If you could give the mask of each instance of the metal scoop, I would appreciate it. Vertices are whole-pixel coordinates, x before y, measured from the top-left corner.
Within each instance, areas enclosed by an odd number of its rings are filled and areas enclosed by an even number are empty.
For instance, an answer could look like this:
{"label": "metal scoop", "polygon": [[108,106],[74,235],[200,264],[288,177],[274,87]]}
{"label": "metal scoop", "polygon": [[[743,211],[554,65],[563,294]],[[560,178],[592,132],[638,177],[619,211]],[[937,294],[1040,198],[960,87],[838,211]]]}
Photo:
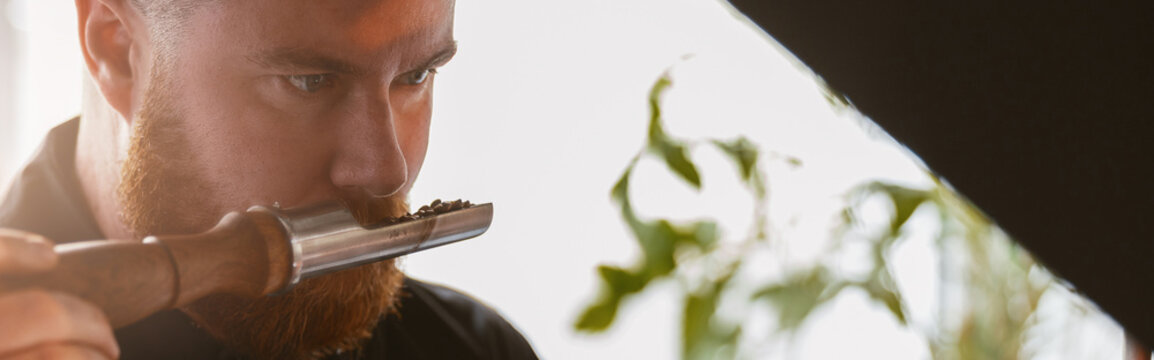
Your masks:
{"label": "metal scoop", "polygon": [[475,237],[486,232],[492,222],[493,210],[491,203],[475,205],[471,207],[391,225],[363,227],[346,207],[336,202],[325,202],[313,206],[286,210],[272,209],[261,206],[251,208],[248,212],[268,212],[277,218],[286,231],[292,250],[292,271],[288,287],[293,286],[301,280],[372,262],[388,259]]}

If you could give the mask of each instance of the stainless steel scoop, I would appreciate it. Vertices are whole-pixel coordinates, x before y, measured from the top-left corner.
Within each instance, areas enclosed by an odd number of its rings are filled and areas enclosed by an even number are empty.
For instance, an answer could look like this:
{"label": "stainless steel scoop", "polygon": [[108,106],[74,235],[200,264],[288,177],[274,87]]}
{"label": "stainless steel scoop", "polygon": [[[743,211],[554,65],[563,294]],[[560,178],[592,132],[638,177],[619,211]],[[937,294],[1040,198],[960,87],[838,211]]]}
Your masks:
{"label": "stainless steel scoop", "polygon": [[267,212],[276,217],[286,231],[292,250],[292,269],[290,281],[286,289],[305,279],[368,263],[404,255],[475,237],[486,232],[492,222],[493,208],[491,203],[478,204],[471,207],[400,223],[375,227],[365,227],[359,224],[347,207],[334,201],[301,208],[282,210],[259,206],[251,208],[248,212]]}

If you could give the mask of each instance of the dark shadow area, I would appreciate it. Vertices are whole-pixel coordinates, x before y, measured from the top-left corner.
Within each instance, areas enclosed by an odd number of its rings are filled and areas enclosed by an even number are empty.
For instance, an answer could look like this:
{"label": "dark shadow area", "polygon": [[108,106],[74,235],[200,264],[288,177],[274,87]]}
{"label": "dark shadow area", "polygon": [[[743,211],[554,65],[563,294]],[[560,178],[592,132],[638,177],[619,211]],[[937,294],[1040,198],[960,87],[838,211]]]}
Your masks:
{"label": "dark shadow area", "polygon": [[1154,66],[1150,57],[1154,52],[1154,3],[1096,4],[1046,4],[1042,7],[999,1],[959,2],[873,1],[731,0],[740,9],[894,137],[908,147],[1056,273],[1068,280],[1120,323],[1130,335],[1149,345],[1154,343],[1154,198],[1154,105]]}

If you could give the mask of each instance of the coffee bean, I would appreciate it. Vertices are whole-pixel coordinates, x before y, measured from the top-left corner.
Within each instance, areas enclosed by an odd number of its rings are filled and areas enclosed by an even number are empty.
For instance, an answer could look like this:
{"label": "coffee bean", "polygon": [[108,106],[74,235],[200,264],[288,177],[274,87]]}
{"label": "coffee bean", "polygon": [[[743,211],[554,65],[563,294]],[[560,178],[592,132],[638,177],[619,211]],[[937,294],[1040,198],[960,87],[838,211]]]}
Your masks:
{"label": "coffee bean", "polygon": [[430,217],[454,211],[472,207],[472,202],[459,199],[447,202],[437,199],[428,205],[422,205],[417,211],[400,216],[401,217],[387,219],[382,221],[386,226]]}

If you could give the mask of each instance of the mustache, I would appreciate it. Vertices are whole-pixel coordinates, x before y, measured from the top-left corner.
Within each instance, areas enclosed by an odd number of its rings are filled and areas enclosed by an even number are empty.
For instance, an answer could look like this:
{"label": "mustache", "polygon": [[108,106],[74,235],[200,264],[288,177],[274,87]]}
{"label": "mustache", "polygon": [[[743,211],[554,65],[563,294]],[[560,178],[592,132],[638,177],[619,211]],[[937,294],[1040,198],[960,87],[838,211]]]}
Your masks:
{"label": "mustache", "polygon": [[396,218],[406,215],[410,208],[408,203],[404,197],[400,196],[376,197],[359,192],[351,193],[347,192],[341,195],[339,199],[350,211],[358,222],[363,226],[367,226],[381,222],[387,219]]}

